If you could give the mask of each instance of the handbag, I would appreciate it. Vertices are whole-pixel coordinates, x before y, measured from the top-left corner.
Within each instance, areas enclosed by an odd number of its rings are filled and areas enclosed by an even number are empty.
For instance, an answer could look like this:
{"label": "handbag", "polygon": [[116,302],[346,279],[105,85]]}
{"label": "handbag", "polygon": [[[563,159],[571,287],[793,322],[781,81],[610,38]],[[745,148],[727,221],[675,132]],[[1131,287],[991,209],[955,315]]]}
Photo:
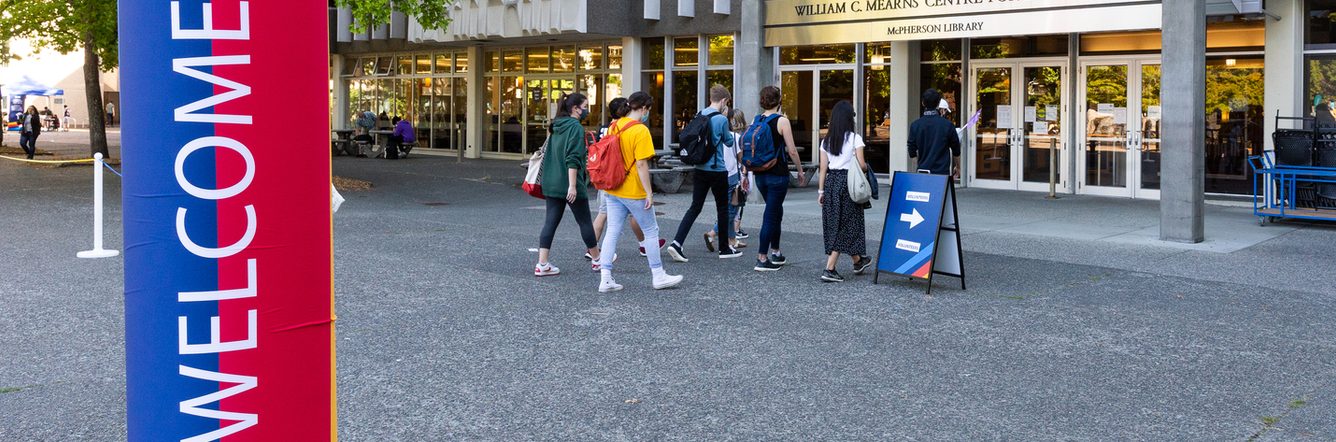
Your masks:
{"label": "handbag", "polygon": [[855,203],[862,204],[869,202],[871,198],[872,192],[870,184],[865,173],[860,168],[855,170],[849,170],[847,174],[848,189],[850,197]]}
{"label": "handbag", "polygon": [[534,153],[528,161],[528,169],[521,188],[528,194],[536,198],[545,199],[542,186],[542,174],[543,162],[547,148],[547,142],[546,139],[538,151]]}

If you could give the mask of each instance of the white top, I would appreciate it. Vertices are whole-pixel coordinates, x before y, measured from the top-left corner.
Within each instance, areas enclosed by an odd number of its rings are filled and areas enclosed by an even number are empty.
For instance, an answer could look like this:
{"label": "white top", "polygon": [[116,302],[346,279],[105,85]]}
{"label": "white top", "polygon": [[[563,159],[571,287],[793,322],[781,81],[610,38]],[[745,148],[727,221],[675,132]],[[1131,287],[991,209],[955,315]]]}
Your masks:
{"label": "white top", "polygon": [[861,171],[856,156],[855,149],[863,149],[865,145],[861,135],[854,133],[850,133],[846,138],[841,150],[840,155],[834,155],[830,153],[823,140],[821,150],[827,154],[828,158],[828,168],[842,170],[857,170]]}
{"label": "white top", "polygon": [[734,138],[733,146],[723,146],[725,166],[729,176],[739,175],[739,168],[737,156],[741,149],[740,142],[743,136],[739,133],[730,133]]}

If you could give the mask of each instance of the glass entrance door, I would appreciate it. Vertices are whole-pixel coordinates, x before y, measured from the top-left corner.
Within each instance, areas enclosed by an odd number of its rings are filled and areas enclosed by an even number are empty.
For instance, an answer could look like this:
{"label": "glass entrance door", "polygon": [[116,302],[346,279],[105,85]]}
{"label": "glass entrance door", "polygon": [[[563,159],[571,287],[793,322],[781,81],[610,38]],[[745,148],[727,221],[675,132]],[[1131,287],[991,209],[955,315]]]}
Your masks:
{"label": "glass entrance door", "polygon": [[819,157],[815,154],[829,126],[829,116],[835,104],[842,100],[854,103],[855,88],[853,70],[845,69],[813,69],[811,70],[792,70],[781,72],[782,105],[780,110],[790,119],[795,144],[799,151],[801,159],[808,164],[815,164]]}
{"label": "glass entrance door", "polygon": [[1009,62],[977,65],[973,70],[972,108],[980,111],[980,118],[974,127],[968,148],[968,169],[971,184],[980,187],[1047,191],[1051,179],[1057,188],[1064,188],[1064,120],[1065,109],[1062,93],[1066,72],[1058,62]]}
{"label": "glass entrance door", "polygon": [[1159,124],[1161,117],[1160,96],[1160,67],[1156,60],[1099,60],[1082,64],[1082,103],[1085,110],[1085,129],[1082,135],[1082,153],[1078,157],[1080,174],[1078,191],[1085,193],[1142,198],[1158,198],[1160,153]]}

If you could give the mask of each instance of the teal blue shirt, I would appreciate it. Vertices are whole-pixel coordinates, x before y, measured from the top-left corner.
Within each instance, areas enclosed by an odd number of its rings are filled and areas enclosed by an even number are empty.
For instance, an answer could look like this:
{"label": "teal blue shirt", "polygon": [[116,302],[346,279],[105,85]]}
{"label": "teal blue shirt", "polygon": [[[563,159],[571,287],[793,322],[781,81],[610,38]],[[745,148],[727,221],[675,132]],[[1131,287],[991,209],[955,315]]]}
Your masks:
{"label": "teal blue shirt", "polygon": [[713,107],[706,107],[697,114],[700,115],[714,113],[710,119],[710,125],[712,137],[710,141],[716,149],[714,156],[708,161],[703,164],[697,165],[694,167],[699,170],[717,172],[726,172],[726,164],[724,159],[725,147],[730,147],[734,146],[734,138],[730,128],[728,118]]}

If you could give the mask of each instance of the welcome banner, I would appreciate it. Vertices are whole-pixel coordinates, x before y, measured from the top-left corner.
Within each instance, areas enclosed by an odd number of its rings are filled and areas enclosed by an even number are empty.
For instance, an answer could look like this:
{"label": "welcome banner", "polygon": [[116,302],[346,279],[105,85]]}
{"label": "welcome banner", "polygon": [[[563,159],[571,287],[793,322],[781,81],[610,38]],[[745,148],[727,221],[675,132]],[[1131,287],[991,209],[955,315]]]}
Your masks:
{"label": "welcome banner", "polygon": [[186,1],[123,0],[119,2],[123,164],[124,168],[125,308],[128,428],[129,440],[239,441],[330,440],[336,438],[330,186],[327,2],[314,0]]}

